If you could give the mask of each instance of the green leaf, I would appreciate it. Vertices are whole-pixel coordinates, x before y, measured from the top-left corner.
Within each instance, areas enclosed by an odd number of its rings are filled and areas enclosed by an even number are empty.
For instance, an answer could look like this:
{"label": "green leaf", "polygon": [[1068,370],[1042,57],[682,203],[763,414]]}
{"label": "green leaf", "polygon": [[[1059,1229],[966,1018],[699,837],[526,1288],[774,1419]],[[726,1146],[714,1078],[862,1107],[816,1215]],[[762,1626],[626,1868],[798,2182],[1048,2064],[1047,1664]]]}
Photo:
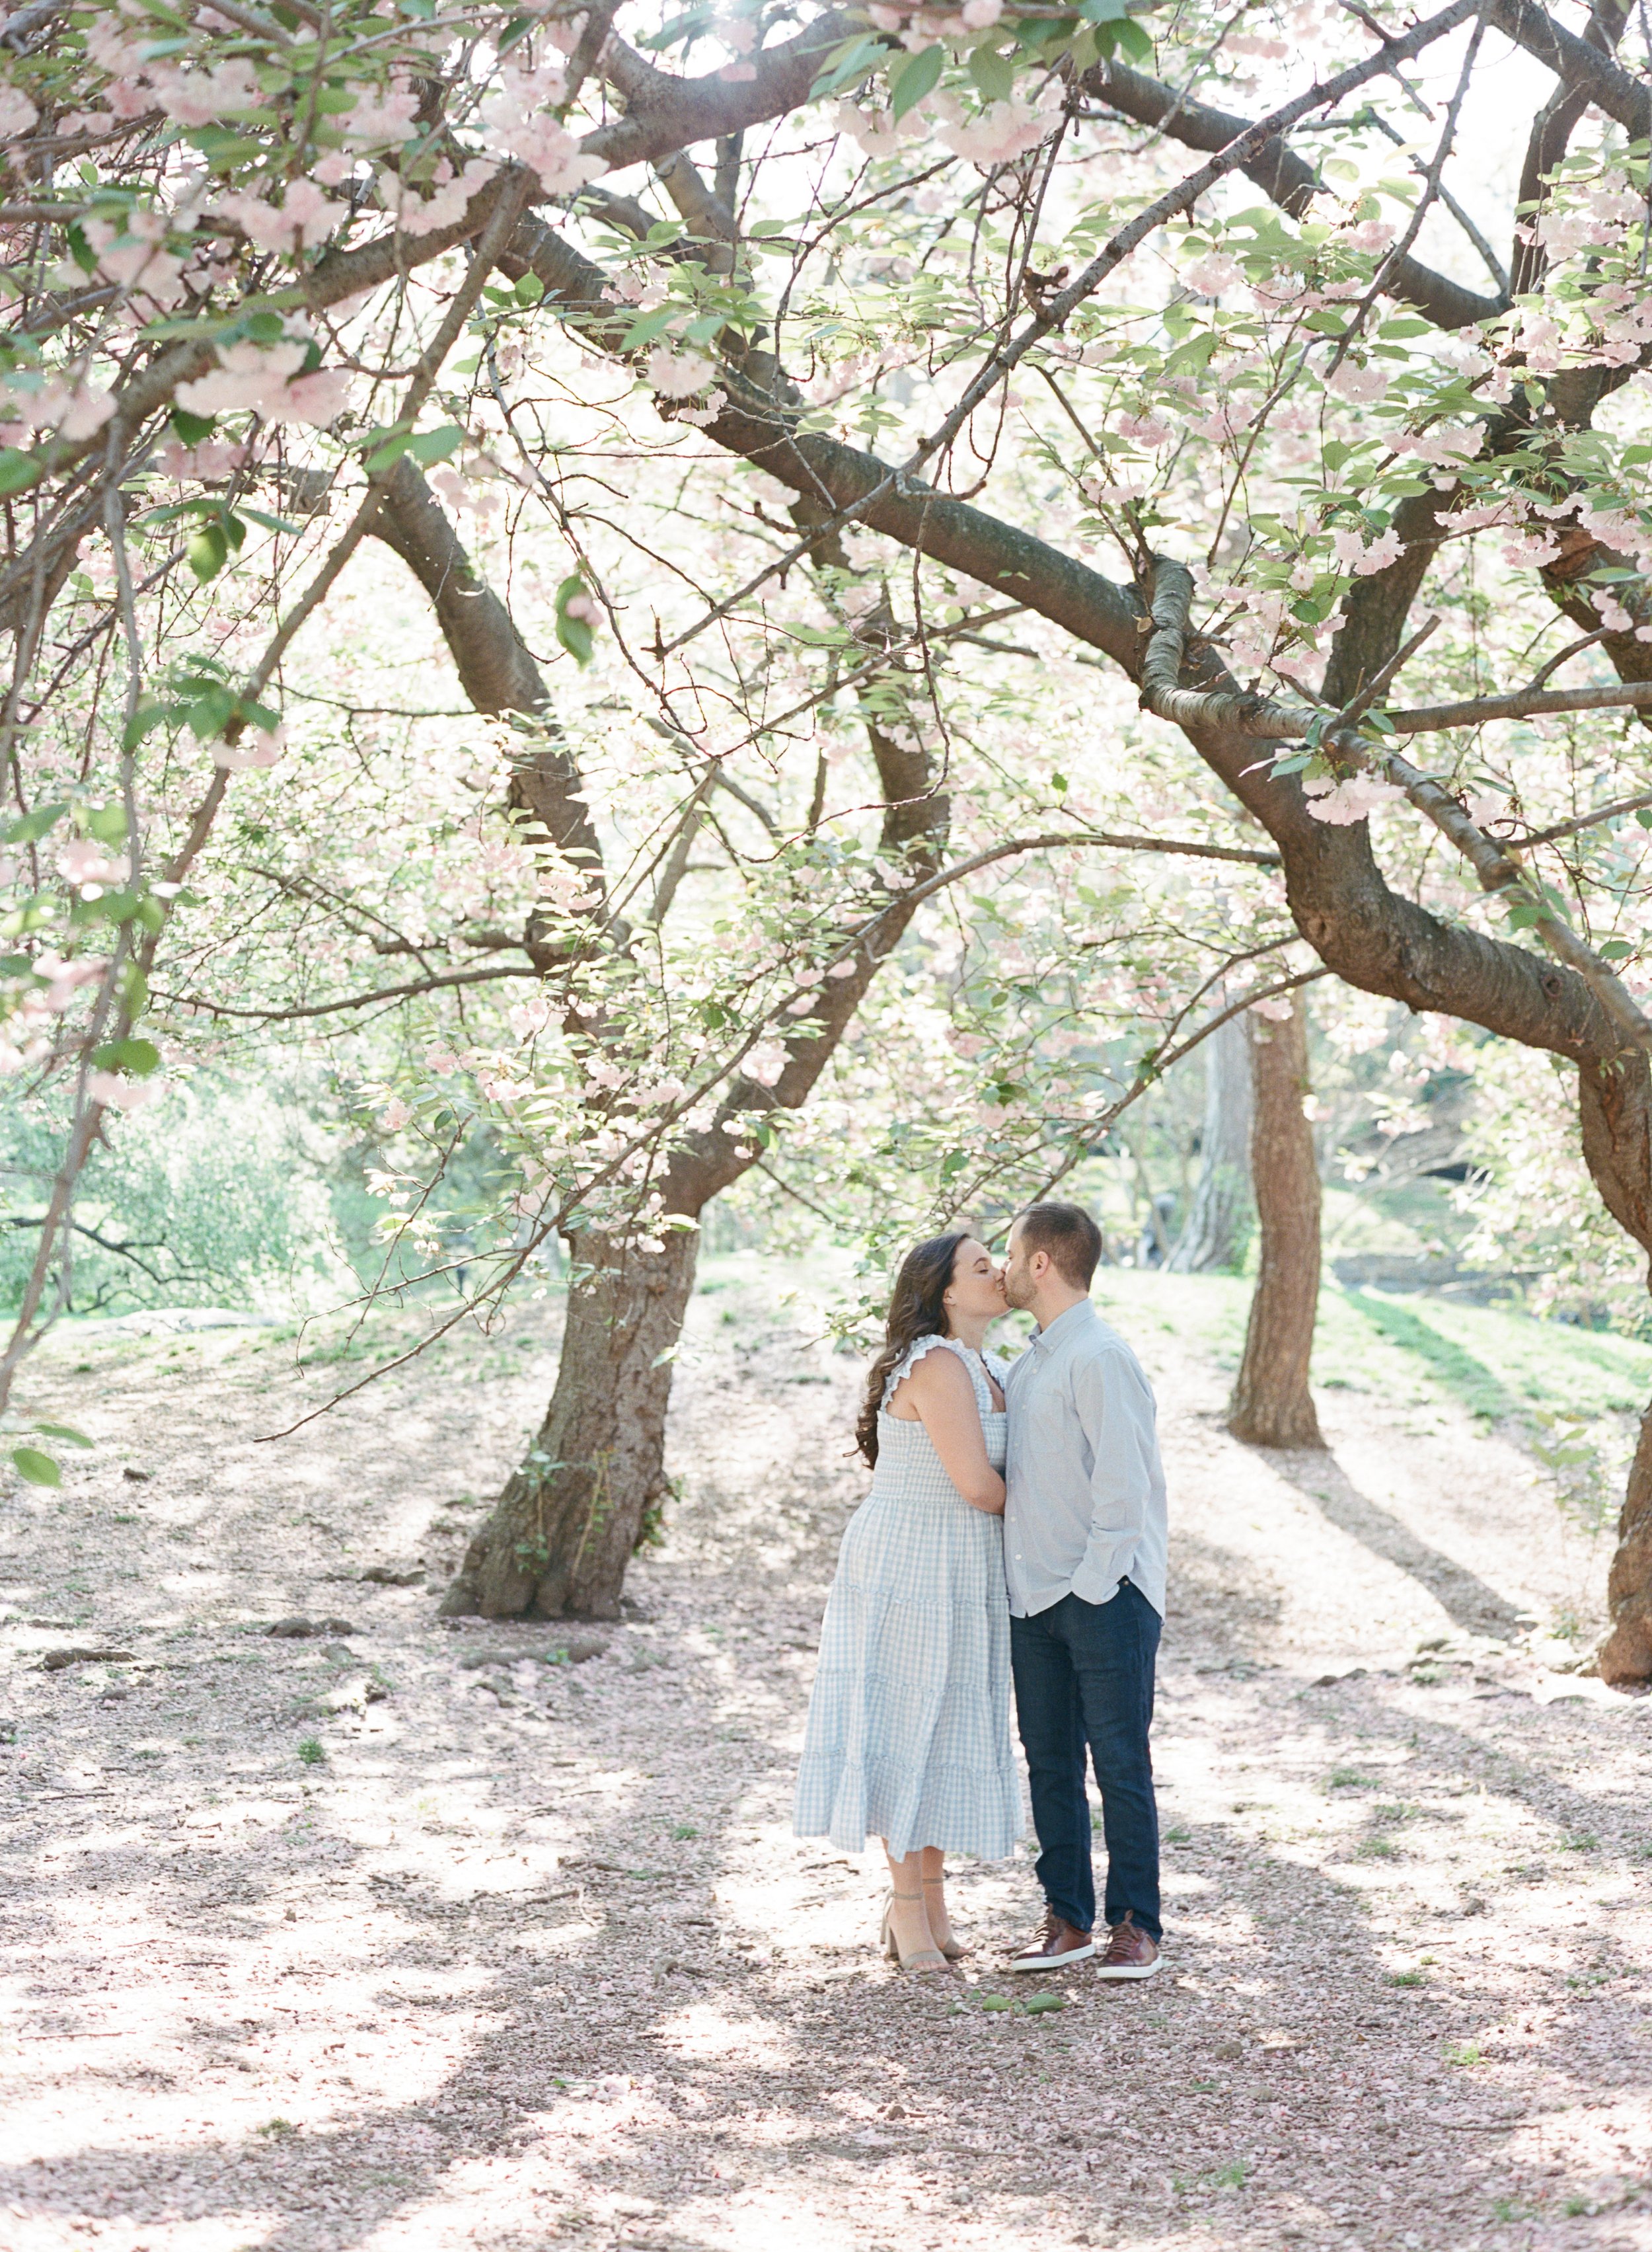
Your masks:
{"label": "green leaf", "polygon": [[11,1461],[18,1474],[30,1484],[48,1487],[60,1487],[62,1480],[59,1466],[51,1456],[30,1446],[19,1446],[11,1450]]}
{"label": "green leaf", "polygon": [[176,407],[170,412],[169,421],[175,435],[184,444],[192,447],[211,437],[216,427],[216,418],[201,416]]}
{"label": "green leaf", "polygon": [[1009,60],[987,44],[975,48],[969,58],[968,67],[972,80],[986,102],[996,102],[1010,99],[1013,93],[1014,73]]}
{"label": "green leaf", "polygon": [[545,294],[545,284],[537,274],[530,272],[521,275],[515,285],[514,295],[518,303],[524,306],[538,304]]}
{"label": "green leaf", "polygon": [[1133,61],[1141,64],[1152,63],[1155,54],[1154,40],[1145,27],[1133,18],[1126,17],[1112,26],[1114,45]]}
{"label": "green leaf", "polygon": [[34,455],[13,447],[0,448],[0,496],[24,490],[44,475],[45,464]]}
{"label": "green leaf", "polygon": [[31,1427],[39,1435],[65,1442],[85,1449],[92,1449],[95,1442],[74,1428],[54,1421],[35,1419]]}
{"label": "green leaf", "polygon": [[408,442],[406,449],[420,464],[429,466],[448,459],[463,441],[465,433],[460,425],[449,425],[414,435]]}
{"label": "green leaf", "polygon": [[945,60],[945,51],[938,43],[917,53],[906,56],[891,66],[888,74],[892,117],[898,120],[908,113],[932,91],[939,82]]}
{"label": "green leaf", "polygon": [[1634,945],[1625,940],[1614,939],[1602,943],[1597,950],[1601,959],[1608,962],[1623,960],[1634,955],[1636,949]]}
{"label": "green leaf", "polygon": [[681,306],[668,304],[655,308],[632,323],[621,342],[621,350],[624,351],[636,351],[663,333],[682,310]]}
{"label": "green leaf", "polygon": [[1217,339],[1212,334],[1206,332],[1194,335],[1175,349],[1165,359],[1164,372],[1169,375],[1201,370],[1207,367],[1216,348]]}
{"label": "green leaf", "polygon": [[148,1077],[158,1067],[161,1060],[160,1050],[150,1041],[142,1038],[128,1038],[119,1041],[104,1044],[93,1052],[92,1062],[102,1070],[123,1069],[135,1077]]}
{"label": "green leaf", "polygon": [[163,723],[168,716],[166,707],[156,702],[149,702],[140,706],[126,726],[122,739],[122,749],[130,753],[156,726]]}
{"label": "green leaf", "polygon": [[229,551],[228,539],[222,524],[212,524],[204,526],[189,539],[185,550],[185,560],[196,580],[202,584],[208,583],[219,574],[226,561]]}
{"label": "green leaf", "polygon": [[38,807],[19,817],[10,824],[6,833],[8,842],[14,844],[33,843],[45,837],[69,809],[66,802],[58,802]]}
{"label": "green leaf", "polygon": [[247,520],[274,532],[296,537],[304,529],[302,525],[253,508],[243,506],[239,512]]}
{"label": "green leaf", "polygon": [[370,476],[392,468],[409,451],[413,442],[411,436],[405,433],[394,436],[378,447],[365,457],[364,466]]}
{"label": "green leaf", "polygon": [[833,50],[821,75],[814,81],[809,98],[812,101],[823,99],[864,76],[888,50],[885,41],[880,37],[864,34]]}

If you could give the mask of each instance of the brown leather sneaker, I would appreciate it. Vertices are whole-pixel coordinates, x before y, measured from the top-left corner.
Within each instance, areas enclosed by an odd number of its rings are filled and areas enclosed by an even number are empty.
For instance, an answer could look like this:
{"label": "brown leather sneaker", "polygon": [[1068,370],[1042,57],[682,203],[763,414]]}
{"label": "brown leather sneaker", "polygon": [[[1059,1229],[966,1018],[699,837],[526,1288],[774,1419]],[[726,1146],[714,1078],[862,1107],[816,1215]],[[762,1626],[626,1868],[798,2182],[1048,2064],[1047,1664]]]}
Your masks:
{"label": "brown leather sneaker", "polygon": [[1105,1951],[1098,1961],[1096,1973],[1097,1978],[1118,1981],[1147,1979],[1156,1974],[1163,1965],[1159,1945],[1134,1922],[1133,1914],[1128,1910],[1121,1922],[1112,1929]]}
{"label": "brown leather sneaker", "polygon": [[1069,1924],[1051,1910],[1046,1913],[1041,1931],[1014,1954],[1007,1966],[1011,1972],[1037,1971],[1068,1966],[1088,1958],[1095,1952],[1091,1934]]}

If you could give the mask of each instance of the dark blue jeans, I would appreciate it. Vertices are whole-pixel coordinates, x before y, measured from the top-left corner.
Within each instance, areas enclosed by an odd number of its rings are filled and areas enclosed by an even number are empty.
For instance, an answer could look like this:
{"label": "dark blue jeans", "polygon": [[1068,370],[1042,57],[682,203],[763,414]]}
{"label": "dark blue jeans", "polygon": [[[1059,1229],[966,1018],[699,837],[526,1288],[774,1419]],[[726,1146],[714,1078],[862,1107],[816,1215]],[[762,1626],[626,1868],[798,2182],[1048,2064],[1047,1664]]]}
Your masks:
{"label": "dark blue jeans", "polygon": [[1084,1931],[1094,1927],[1095,1901],[1086,1775],[1086,1741],[1101,1799],[1107,1865],[1104,1915],[1111,1927],[1132,1911],[1135,1922],[1156,1940],[1161,1936],[1158,1831],[1149,1745],[1161,1618],[1140,1589],[1125,1579],[1110,1602],[1094,1605],[1072,1594],[1033,1617],[1011,1617],[1011,1652],[1019,1732],[1028,1763],[1035,1829],[1040,1848],[1037,1873],[1050,1908],[1066,1922]]}

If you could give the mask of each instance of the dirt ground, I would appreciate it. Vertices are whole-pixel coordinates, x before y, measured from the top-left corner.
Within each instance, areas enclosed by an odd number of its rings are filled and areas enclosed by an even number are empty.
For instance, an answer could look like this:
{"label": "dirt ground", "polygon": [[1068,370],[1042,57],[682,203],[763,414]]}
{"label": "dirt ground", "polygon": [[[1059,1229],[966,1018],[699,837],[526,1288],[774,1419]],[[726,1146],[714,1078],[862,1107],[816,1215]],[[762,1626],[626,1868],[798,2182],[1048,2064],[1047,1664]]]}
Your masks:
{"label": "dirt ground", "polygon": [[456,2246],[703,2252],[963,2252],[1001,2248],[1652,2248],[1652,1826],[1646,1819],[1652,1706],[1546,1666],[1530,1620],[1599,1603],[1599,1569],[1514,1449],[1452,1409],[1344,1387],[1324,1396],[1330,1456],[1263,1457],[1221,1431],[1222,1375],[1185,1345],[1173,1297],[1133,1299],[1137,1343],[1159,1386],[1176,1539],[1156,1742],[1167,1841],[1167,1971],[1149,1986],[1103,1990],[1081,1969],[1058,1979],[1059,2012],[989,2006],[1019,1985],[994,1967],[1038,1905],[1027,1859],[959,1873],[968,1980],[939,1995],[882,1966],[871,1950],[878,1866],[790,1838],[789,1797],[824,1587],[862,1477],[843,1456],[856,1366],[828,1354],[749,1267],[697,1298],[672,1434],[684,1492],[617,1629],[436,1623],[432,1596],[546,1396],[555,1341],[550,1309],[524,1308],[503,1338],[456,1344],[277,1445],[260,1442],[360,1363],[310,1365],[268,1332],[87,1328],[56,1340],[35,1394],[100,1439],[57,1494],[18,1490],[0,1503],[0,1634],[10,1658],[4,1726],[0,2248],[129,2252],[445,2252]]}

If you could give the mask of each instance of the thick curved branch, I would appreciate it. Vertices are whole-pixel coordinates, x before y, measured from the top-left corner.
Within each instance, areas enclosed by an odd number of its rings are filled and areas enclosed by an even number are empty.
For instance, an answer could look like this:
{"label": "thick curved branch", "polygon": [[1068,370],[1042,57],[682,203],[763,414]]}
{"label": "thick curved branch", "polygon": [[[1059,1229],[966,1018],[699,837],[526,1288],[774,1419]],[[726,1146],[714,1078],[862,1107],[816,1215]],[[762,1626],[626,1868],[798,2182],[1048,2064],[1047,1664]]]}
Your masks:
{"label": "thick curved branch", "polygon": [[[1550,177],[1566,155],[1572,135],[1590,105],[1590,96],[1583,87],[1562,84],[1535,117],[1522,166],[1517,205],[1526,212],[1517,229],[1510,262],[1512,292],[1518,294],[1537,289],[1549,262],[1535,234],[1540,205],[1548,198]],[[1583,42],[1603,55],[1613,55],[1628,21],[1628,0],[1597,0]]]}
{"label": "thick curved branch", "polygon": [[[550,692],[508,609],[475,570],[453,525],[412,457],[404,455],[389,480],[374,531],[405,562],[428,594],[464,690],[475,709],[486,714],[520,714],[536,724],[531,735],[512,752],[509,803],[529,817],[534,841],[548,841],[582,871],[594,893],[591,912],[600,913],[605,891],[600,841],[581,790],[581,775],[552,716]],[[541,972],[566,956],[566,941],[542,928],[531,918],[525,942]]]}
{"label": "thick curved branch", "polygon": [[[1213,155],[1253,130],[1251,121],[1190,99],[1157,80],[1114,61],[1100,66],[1085,78],[1085,86],[1132,121],[1156,128],[1182,144]],[[1385,291],[1412,304],[1443,329],[1458,330],[1494,317],[1507,309],[1503,298],[1483,296],[1408,256],[1394,261],[1383,277]],[[1303,219],[1322,185],[1314,167],[1292,149],[1280,133],[1256,143],[1239,168],[1274,203],[1293,218]]]}
{"label": "thick curved branch", "polygon": [[719,73],[688,81],[659,71],[621,43],[610,41],[600,67],[626,101],[626,115],[580,138],[580,151],[600,158],[612,171],[642,163],[653,163],[702,142],[722,138],[805,105],[830,48],[864,32],[865,24],[836,11],[820,17],[791,40],[752,57],[755,75],[745,83],[728,83]]}
{"label": "thick curved branch", "polygon": [[1646,139],[1652,131],[1652,90],[1589,41],[1562,28],[1535,0],[1486,0],[1486,18],[1548,68],[1568,87],[1625,129],[1631,139]]}

